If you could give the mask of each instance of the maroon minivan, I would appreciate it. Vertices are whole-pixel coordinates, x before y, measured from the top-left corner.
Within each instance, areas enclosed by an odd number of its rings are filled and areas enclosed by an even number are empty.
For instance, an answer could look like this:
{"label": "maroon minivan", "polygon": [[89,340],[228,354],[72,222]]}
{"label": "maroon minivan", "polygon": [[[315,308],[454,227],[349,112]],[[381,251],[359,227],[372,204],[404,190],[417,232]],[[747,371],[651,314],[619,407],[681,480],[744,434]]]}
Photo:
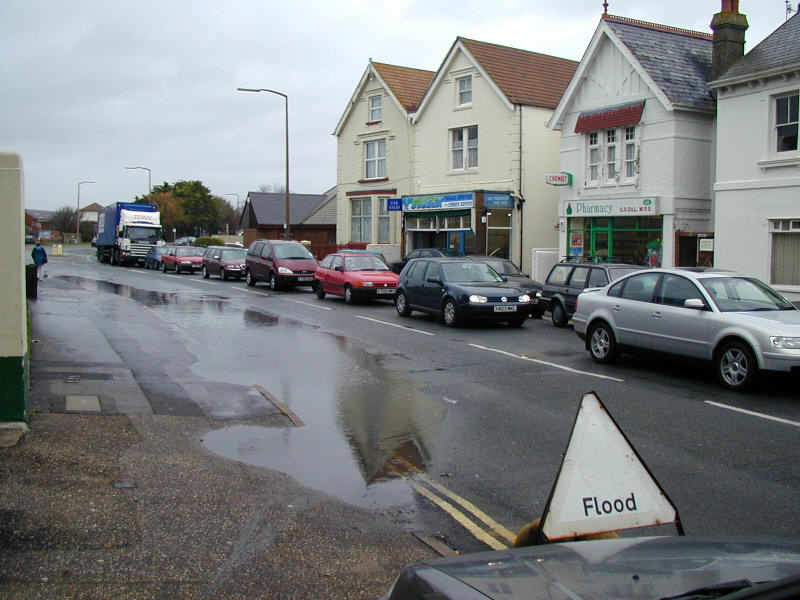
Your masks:
{"label": "maroon minivan", "polygon": [[259,239],[252,242],[248,249],[245,261],[245,276],[248,286],[254,286],[259,281],[268,282],[270,289],[274,290],[283,287],[306,286],[312,286],[318,263],[306,246],[296,241]]}

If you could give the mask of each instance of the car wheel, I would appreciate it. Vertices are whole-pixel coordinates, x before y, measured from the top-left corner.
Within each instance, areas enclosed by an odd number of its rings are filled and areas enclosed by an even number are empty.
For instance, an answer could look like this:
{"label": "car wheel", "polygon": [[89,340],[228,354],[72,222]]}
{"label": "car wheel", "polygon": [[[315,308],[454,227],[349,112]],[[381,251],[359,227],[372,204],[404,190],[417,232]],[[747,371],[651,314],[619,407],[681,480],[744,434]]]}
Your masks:
{"label": "car wheel", "polygon": [[589,335],[589,349],[592,359],[599,363],[611,363],[618,357],[618,351],[616,341],[613,332],[608,324],[604,322],[600,322],[591,327]]}
{"label": "car wheel", "polygon": [[455,301],[451,299],[447,299],[444,304],[442,310],[442,318],[446,326],[451,327],[457,327],[459,323],[459,318],[457,308]]}
{"label": "car wheel", "polygon": [[201,274],[204,279],[208,279],[209,278],[209,274],[207,269],[205,265],[203,265],[201,269]]}
{"label": "car wheel", "polygon": [[354,299],[353,295],[352,288],[350,285],[346,285],[344,289],[344,297],[346,304],[350,305],[354,304]]}
{"label": "car wheel", "polygon": [[162,271],[163,273],[167,273],[167,267],[166,263],[162,263]]}
{"label": "car wheel", "polygon": [[517,328],[521,327],[524,323],[526,319],[526,317],[516,317],[518,318],[508,320],[508,323],[510,327]]}
{"label": "car wheel", "polygon": [[552,323],[557,327],[565,327],[568,322],[566,312],[563,306],[560,302],[556,301],[551,309]]}
{"label": "car wheel", "polygon": [[404,292],[398,291],[396,296],[395,303],[396,310],[399,316],[403,317],[407,317],[413,312],[409,305],[407,297]]}
{"label": "car wheel", "polygon": [[255,286],[256,282],[251,273],[248,269],[245,276],[246,280],[246,284],[251,287]]}
{"label": "car wheel", "polygon": [[323,289],[321,282],[317,281],[315,281],[313,288],[316,295],[318,299],[324,299],[326,294],[326,293]]}
{"label": "car wheel", "polygon": [[224,281],[228,279],[224,267],[221,267],[220,269],[219,276],[220,280]]}
{"label": "car wheel", "polygon": [[736,391],[742,391],[751,387],[757,378],[758,370],[757,364],[754,354],[746,344],[738,341],[733,341],[726,344],[719,349],[715,359],[715,369],[718,381],[726,388]]}
{"label": "car wheel", "polygon": [[274,273],[275,272],[271,273],[270,272],[269,283],[269,288],[274,291],[277,290],[278,286],[277,279]]}

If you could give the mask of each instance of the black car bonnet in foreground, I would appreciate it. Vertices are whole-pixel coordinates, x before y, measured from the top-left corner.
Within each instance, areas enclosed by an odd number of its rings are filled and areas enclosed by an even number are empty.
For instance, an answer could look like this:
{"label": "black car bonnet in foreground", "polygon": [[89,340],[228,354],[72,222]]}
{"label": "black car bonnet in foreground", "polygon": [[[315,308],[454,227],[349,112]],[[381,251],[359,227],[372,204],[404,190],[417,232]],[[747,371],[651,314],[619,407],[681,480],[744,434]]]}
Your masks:
{"label": "black car bonnet in foreground", "polygon": [[735,582],[728,594],[742,587],[773,581],[800,574],[800,539],[769,538],[693,537],[670,537],[628,538],[542,545],[508,550],[479,553],[409,565],[403,569],[386,600],[457,599],[461,600],[496,599],[512,600],[643,599],[678,598],[690,591]]}

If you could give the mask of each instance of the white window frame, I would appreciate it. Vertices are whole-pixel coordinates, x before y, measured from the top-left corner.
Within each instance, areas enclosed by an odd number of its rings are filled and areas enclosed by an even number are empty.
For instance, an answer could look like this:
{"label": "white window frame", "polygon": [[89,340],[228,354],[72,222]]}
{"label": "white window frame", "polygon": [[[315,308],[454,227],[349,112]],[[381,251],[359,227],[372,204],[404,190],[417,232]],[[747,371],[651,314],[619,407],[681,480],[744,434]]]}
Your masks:
{"label": "white window frame", "polygon": [[382,95],[376,95],[368,97],[368,122],[373,123],[382,121]]}
{"label": "white window frame", "polygon": [[386,138],[368,141],[364,142],[364,176],[366,180],[375,179],[381,179],[386,178]]}
{"label": "white window frame", "polygon": [[[372,197],[361,197],[351,198],[350,206],[351,214],[351,241],[356,242],[371,242],[372,236]],[[360,224],[356,228],[356,222]]]}
{"label": "white window frame", "polygon": [[472,75],[456,78],[456,92],[457,96],[456,100],[458,106],[464,106],[472,103]]}
{"label": "white window frame", "polygon": [[[770,284],[784,288],[796,289],[800,288],[800,277],[795,281],[776,281],[776,273],[798,271],[796,248],[800,245],[800,216],[792,219],[770,220],[771,245],[770,258]],[[788,267],[781,265],[782,268],[778,269],[775,262],[779,254],[789,261],[794,260],[794,266],[790,263]],[[781,243],[777,243],[780,237]]]}
{"label": "white window frame", "polygon": [[[797,139],[797,134],[800,129],[800,92],[794,91],[774,96],[772,100],[773,114],[771,149],[771,153],[776,156],[788,156],[792,154],[797,154],[800,149],[800,145]],[[779,141],[781,138],[779,128],[789,128],[794,127],[795,133],[795,147],[784,150],[779,150]],[[779,111],[778,102],[789,99],[785,110]],[[794,107],[793,115],[791,109],[794,103]]]}
{"label": "white window frame", "polygon": [[479,164],[478,160],[479,136],[477,124],[469,126],[462,127],[449,130],[451,166],[451,170],[458,171],[474,170],[478,168]]}
{"label": "white window frame", "polygon": [[378,200],[379,207],[378,216],[378,243],[391,243],[391,234],[390,213],[388,210],[388,197],[379,197]]}
{"label": "white window frame", "polygon": [[639,125],[630,125],[591,131],[585,133],[586,153],[586,185],[591,186],[635,183],[638,176]]}

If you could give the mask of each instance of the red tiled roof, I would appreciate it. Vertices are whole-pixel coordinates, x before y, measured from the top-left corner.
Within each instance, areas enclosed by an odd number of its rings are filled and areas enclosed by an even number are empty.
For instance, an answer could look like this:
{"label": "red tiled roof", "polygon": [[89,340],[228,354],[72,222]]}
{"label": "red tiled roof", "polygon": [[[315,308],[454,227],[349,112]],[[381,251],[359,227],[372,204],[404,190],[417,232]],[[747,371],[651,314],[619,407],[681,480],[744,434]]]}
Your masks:
{"label": "red tiled roof", "polygon": [[478,61],[487,74],[513,104],[540,106],[550,108],[556,108],[560,101],[579,63],[574,61],[524,50],[462,38],[458,38],[471,55]]}
{"label": "red tiled roof", "polygon": [[587,111],[580,114],[575,127],[575,133],[581,133],[589,131],[594,131],[634,124],[639,123],[642,116],[645,101],[641,101],[607,108],[601,110]]}
{"label": "red tiled roof", "polygon": [[435,75],[435,72],[381,63],[373,62],[371,63],[397,99],[408,113],[415,112]]}

